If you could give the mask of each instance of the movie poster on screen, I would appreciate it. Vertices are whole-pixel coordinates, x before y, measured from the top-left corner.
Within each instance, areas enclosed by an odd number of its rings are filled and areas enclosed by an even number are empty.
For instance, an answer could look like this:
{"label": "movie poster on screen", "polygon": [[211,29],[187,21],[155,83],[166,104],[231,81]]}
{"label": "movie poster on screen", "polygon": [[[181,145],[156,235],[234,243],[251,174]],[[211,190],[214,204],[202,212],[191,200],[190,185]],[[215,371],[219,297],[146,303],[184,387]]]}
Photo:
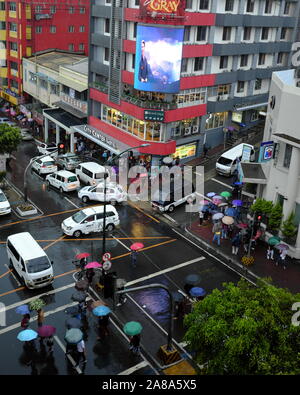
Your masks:
{"label": "movie poster on screen", "polygon": [[148,26],[137,25],[136,51],[134,81],[134,88],[138,90],[147,91],[169,93],[178,93],[180,89],[180,77],[182,53],[182,48],[184,28]]}
{"label": "movie poster on screen", "polygon": [[182,16],[184,15],[186,4],[186,0],[140,0],[140,16],[146,16],[154,18],[161,15]]}

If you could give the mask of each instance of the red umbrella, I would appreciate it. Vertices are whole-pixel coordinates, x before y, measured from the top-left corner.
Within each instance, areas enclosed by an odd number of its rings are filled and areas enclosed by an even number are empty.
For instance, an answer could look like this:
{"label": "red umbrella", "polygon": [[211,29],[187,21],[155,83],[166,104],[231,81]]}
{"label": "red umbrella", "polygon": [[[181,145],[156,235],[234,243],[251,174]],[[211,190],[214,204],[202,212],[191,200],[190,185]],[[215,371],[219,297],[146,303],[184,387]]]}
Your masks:
{"label": "red umbrella", "polygon": [[50,325],[44,325],[40,327],[39,327],[37,331],[40,337],[48,337],[54,335],[56,332],[56,328]]}
{"label": "red umbrella", "polygon": [[86,252],[85,253],[81,253],[76,255],[75,258],[77,259],[81,259],[91,256],[91,254]]}
{"label": "red umbrella", "polygon": [[143,248],[144,246],[144,244],[142,243],[135,243],[131,245],[130,248],[132,250],[138,250]]}
{"label": "red umbrella", "polygon": [[91,262],[89,262],[85,267],[85,269],[95,268],[99,268],[102,267],[102,264],[99,263],[95,261]]}
{"label": "red umbrella", "polygon": [[238,228],[244,229],[248,227],[248,224],[244,223],[240,223],[236,225]]}

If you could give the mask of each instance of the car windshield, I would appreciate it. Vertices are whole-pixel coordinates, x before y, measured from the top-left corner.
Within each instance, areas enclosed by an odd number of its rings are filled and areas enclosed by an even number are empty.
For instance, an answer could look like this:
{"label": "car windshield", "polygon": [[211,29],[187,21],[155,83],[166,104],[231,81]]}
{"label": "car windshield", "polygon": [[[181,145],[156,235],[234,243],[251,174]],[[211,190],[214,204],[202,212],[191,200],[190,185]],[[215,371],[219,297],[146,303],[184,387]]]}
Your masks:
{"label": "car windshield", "polygon": [[222,157],[220,157],[217,162],[220,164],[225,165],[230,165],[232,162],[232,160]]}
{"label": "car windshield", "polygon": [[52,161],[46,161],[48,162],[44,162],[43,165],[46,166],[53,166],[54,164],[54,162]]}
{"label": "car windshield", "polygon": [[36,273],[41,272],[50,268],[51,266],[50,262],[49,261],[46,256],[42,257],[41,257],[33,259],[27,262],[26,266],[28,274],[29,273]]}
{"label": "car windshield", "polygon": [[7,201],[6,196],[2,193],[0,193],[0,202],[2,202]]}
{"label": "car windshield", "polygon": [[79,223],[87,217],[87,215],[82,212],[84,211],[79,211],[79,212],[73,215],[72,218],[76,223]]}
{"label": "car windshield", "polygon": [[69,157],[65,158],[66,160],[66,162],[70,163],[79,162],[81,161],[77,158],[75,157]]}
{"label": "car windshield", "polygon": [[76,182],[77,181],[77,177],[76,176],[72,176],[68,178],[68,182]]}

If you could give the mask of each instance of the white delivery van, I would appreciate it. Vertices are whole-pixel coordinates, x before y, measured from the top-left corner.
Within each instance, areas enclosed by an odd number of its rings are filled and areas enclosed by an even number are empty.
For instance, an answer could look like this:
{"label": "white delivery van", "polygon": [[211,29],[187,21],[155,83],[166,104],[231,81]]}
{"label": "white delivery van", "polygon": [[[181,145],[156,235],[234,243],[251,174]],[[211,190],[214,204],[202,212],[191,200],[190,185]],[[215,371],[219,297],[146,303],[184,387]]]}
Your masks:
{"label": "white delivery van", "polygon": [[31,235],[28,231],[20,233],[14,234],[8,237],[6,247],[10,266],[14,267],[20,277],[26,286],[30,289],[40,288],[48,285],[52,283],[54,278],[52,264],[44,250],[40,246]]}
{"label": "white delivery van", "polygon": [[109,173],[105,169],[105,167],[98,164],[94,162],[86,162],[79,165],[78,165],[75,171],[78,176],[80,180],[81,181],[85,183],[85,184],[94,185],[98,184],[100,181],[104,179],[104,177],[105,171],[108,175]]}
{"label": "white delivery van", "polygon": [[[61,226],[63,231],[66,235],[73,236],[77,238],[81,237],[82,234],[88,234],[94,232],[99,232],[103,230],[104,206],[94,206],[96,207],[87,208],[77,212],[72,216],[64,220]],[[116,226],[120,224],[119,215],[115,208],[111,205],[106,205],[106,224],[105,229],[108,231],[112,231]]]}
{"label": "white delivery van", "polygon": [[64,192],[63,191],[67,192],[75,190],[79,188],[80,187],[80,183],[77,176],[73,173],[69,171],[63,170],[56,172],[46,176],[46,180],[48,185],[50,186],[51,185],[60,190],[60,192]]}
{"label": "white delivery van", "polygon": [[254,148],[252,145],[243,143],[238,145],[223,153],[219,158],[216,163],[216,170],[219,174],[227,176],[231,176],[237,167],[237,157],[241,162],[243,150],[244,145],[250,148],[251,148],[251,154],[250,159],[252,162],[255,158],[255,153]]}

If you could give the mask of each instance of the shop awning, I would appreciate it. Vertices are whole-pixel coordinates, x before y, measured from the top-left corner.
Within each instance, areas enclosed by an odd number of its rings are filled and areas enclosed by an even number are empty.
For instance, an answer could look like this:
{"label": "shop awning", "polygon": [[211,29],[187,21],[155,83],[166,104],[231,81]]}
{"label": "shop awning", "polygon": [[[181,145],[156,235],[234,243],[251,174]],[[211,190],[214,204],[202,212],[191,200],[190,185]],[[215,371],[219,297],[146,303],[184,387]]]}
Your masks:
{"label": "shop awning", "polygon": [[260,163],[255,163],[241,162],[240,164],[242,171],[243,176],[242,181],[242,182],[246,183],[263,184],[267,184],[267,178]]}
{"label": "shop awning", "polygon": [[264,107],[268,105],[268,102],[264,102],[266,103],[259,103],[246,106],[237,108],[236,106],[235,111],[243,111],[251,109],[260,107]]}
{"label": "shop awning", "polygon": [[83,112],[78,109],[75,108],[68,104],[63,101],[60,101],[53,103],[53,105],[58,107],[70,113],[76,117],[80,119],[87,118],[87,114]]}
{"label": "shop awning", "polygon": [[86,122],[86,120],[81,119],[77,117],[62,109],[45,109],[47,110],[43,110],[43,115],[52,121],[60,126],[65,129],[68,129],[73,126],[82,124]]}

